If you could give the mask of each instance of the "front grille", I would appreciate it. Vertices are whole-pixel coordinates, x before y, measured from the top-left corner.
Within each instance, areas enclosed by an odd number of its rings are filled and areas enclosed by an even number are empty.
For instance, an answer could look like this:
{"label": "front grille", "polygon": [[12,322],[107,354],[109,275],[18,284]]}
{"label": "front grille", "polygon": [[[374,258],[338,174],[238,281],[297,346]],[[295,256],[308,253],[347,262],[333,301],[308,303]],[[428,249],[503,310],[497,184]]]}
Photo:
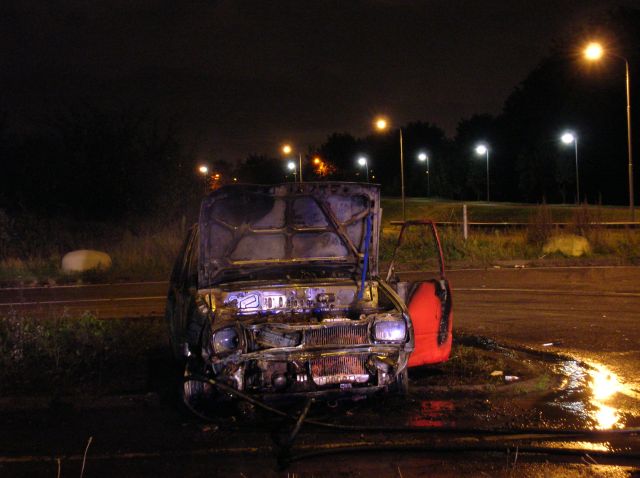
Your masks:
{"label": "front grille", "polygon": [[352,325],[337,325],[307,330],[305,332],[305,343],[307,346],[322,345],[357,345],[369,343],[368,330],[368,326],[365,324]]}
{"label": "front grille", "polygon": [[366,359],[366,355],[357,355],[353,356],[345,356],[327,357],[309,360],[312,379],[316,385],[321,386],[330,384],[353,383],[364,383],[368,381],[369,375],[366,371],[365,365]]}

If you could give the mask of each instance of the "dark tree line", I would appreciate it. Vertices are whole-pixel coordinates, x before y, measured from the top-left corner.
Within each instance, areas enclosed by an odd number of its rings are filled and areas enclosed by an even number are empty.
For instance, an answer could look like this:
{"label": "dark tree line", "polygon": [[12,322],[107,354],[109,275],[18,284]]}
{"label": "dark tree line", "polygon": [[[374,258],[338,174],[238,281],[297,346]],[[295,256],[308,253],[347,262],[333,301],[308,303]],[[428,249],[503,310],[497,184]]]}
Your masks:
{"label": "dark tree line", "polygon": [[[559,41],[550,53],[509,95],[500,114],[493,116],[479,114],[461,121],[453,138],[448,138],[440,127],[424,120],[403,125],[406,195],[425,196],[427,191],[426,164],[416,161],[420,150],[429,154],[429,182],[432,196],[456,199],[485,199],[486,162],[472,150],[478,141],[484,141],[490,146],[490,172],[492,201],[575,202],[574,150],[559,143],[560,131],[571,127],[579,136],[581,201],[624,204],[628,201],[624,63],[610,55],[592,66],[580,57],[580,49],[590,37],[602,38],[615,52],[627,58],[631,66],[632,117],[636,172],[640,167],[640,9],[618,9]],[[9,127],[11,118],[0,116],[0,210],[91,220],[127,220],[147,216],[169,218],[195,209],[203,190],[203,177],[196,174],[196,153],[186,147],[176,123],[138,111],[109,110],[86,107],[73,108],[35,126],[30,133],[16,136]],[[371,181],[381,183],[384,195],[400,194],[399,139],[398,128],[386,133],[357,138],[347,132],[330,134],[323,144],[310,148],[304,158],[303,175],[306,180],[365,180],[365,171],[355,163],[359,154],[368,157]],[[236,178],[239,182],[275,183],[293,179],[282,159],[254,153],[239,164],[219,161],[210,166],[221,174],[220,184]]]}
{"label": "dark tree line", "polygon": [[89,107],[80,107],[56,115],[51,119],[39,125],[36,132],[21,137],[11,136],[5,128],[0,134],[0,151],[2,162],[0,180],[0,208],[13,212],[27,212],[39,215],[68,217],[81,220],[111,220],[122,221],[148,215],[170,215],[184,210],[203,191],[194,184],[198,178],[194,176],[195,161],[192,154],[185,149],[175,126],[171,121],[163,121],[141,112],[100,110]]}
{"label": "dark tree line", "polygon": [[[407,195],[426,196],[425,166],[415,161],[418,151],[426,151],[430,157],[431,194],[456,199],[484,199],[486,192],[486,161],[474,153],[474,145],[483,140],[490,146],[491,199],[503,201],[554,202],[575,202],[575,150],[562,144],[559,139],[563,130],[570,129],[578,135],[581,201],[625,204],[628,200],[626,103],[624,62],[608,54],[597,64],[589,64],[580,54],[587,40],[597,38],[615,53],[628,59],[631,69],[631,85],[633,150],[637,153],[635,183],[639,177],[640,158],[640,9],[619,8],[612,11],[603,19],[594,20],[557,42],[551,52],[514,90],[506,100],[502,111],[498,116],[478,115],[460,121],[454,138],[448,138],[436,125],[423,121],[402,125],[405,157],[405,183]],[[317,148],[310,151],[304,172],[305,178],[314,178],[312,159],[315,154],[335,165],[337,170],[329,179],[364,180],[364,171],[357,167],[356,158],[362,154],[369,158],[373,181],[381,183],[385,194],[400,194],[399,146],[398,129],[386,134],[357,138],[347,133],[333,133]],[[246,180],[259,180],[249,169]]]}

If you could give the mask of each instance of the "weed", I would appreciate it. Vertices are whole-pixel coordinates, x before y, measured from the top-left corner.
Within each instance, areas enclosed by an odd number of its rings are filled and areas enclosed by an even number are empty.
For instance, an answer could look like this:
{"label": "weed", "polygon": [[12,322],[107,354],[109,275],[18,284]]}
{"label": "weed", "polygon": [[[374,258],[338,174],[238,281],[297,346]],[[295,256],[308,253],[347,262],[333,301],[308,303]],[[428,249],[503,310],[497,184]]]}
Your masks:
{"label": "weed", "polygon": [[130,377],[137,369],[141,375],[146,375],[145,363],[140,361],[147,351],[166,342],[164,323],[157,319],[118,321],[100,320],[88,313],[78,317],[63,317],[47,320],[27,318],[11,314],[0,319],[0,395],[23,390],[35,392],[45,392],[55,390],[72,390],[89,383],[96,385],[120,380],[124,377]]}
{"label": "weed", "polygon": [[553,231],[552,218],[551,212],[548,206],[544,203],[535,208],[535,213],[530,216],[529,223],[526,233],[527,243],[540,247],[550,238]]}

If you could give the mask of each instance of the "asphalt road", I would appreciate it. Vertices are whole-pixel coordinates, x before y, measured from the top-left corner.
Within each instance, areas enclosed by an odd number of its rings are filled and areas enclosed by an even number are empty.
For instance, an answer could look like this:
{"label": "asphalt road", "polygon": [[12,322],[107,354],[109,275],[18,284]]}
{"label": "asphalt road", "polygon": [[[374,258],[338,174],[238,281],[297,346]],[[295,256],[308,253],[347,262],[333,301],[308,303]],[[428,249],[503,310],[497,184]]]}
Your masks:
{"label": "asphalt road", "polygon": [[[631,426],[640,418],[640,384],[637,376],[640,354],[640,268],[628,267],[598,267],[594,268],[509,269],[451,271],[449,275],[454,293],[454,326],[459,332],[490,337],[498,341],[564,353],[615,373],[622,385],[616,399],[606,403],[618,414],[632,419]],[[92,400],[88,403],[38,409],[25,402],[24,411],[0,412],[2,418],[11,434],[3,443],[12,443],[0,457],[0,473],[31,472],[31,476],[54,476],[56,463],[50,456],[62,456],[62,476],[79,474],[88,437],[96,434],[96,442],[90,450],[90,476],[112,476],[120,471],[124,475],[155,476],[159,473],[172,475],[201,476],[209,471],[213,460],[219,473],[226,476],[286,476],[273,471],[273,458],[253,458],[257,462],[250,466],[247,456],[269,449],[269,438],[261,430],[221,434],[209,425],[185,423],[184,418],[172,413],[151,394],[147,396],[110,398],[105,406]],[[71,316],[88,312],[105,319],[163,315],[167,284],[163,282],[52,287],[0,290],[0,315],[35,316],[44,320],[64,314]],[[443,460],[439,454],[413,456],[384,454],[384,458],[355,459],[353,455],[331,457],[331,462],[316,460],[292,470],[320,476],[340,471],[343,476],[422,476],[427,469],[444,476],[478,475],[511,476],[512,467],[503,465],[504,456],[486,456],[486,463],[474,455],[468,459]],[[556,469],[547,464],[521,463],[515,475],[546,476],[556,473],[565,476],[584,476],[584,469],[567,467]],[[331,435],[311,434],[296,445],[300,451],[324,441],[329,448],[340,441]],[[349,443],[381,443],[389,437],[356,436]],[[213,459],[220,453],[219,447],[225,448],[226,458],[221,461]],[[427,406],[444,406],[428,398]],[[472,405],[483,409],[483,402]]]}
{"label": "asphalt road", "polygon": [[[454,327],[461,332],[491,337],[496,340],[570,353],[591,362],[606,364],[635,389],[640,391],[640,382],[635,371],[640,361],[640,267],[558,267],[554,268],[499,268],[449,271],[448,276],[452,284],[454,303]],[[0,315],[14,314],[48,318],[63,315],[73,316],[88,312],[104,319],[112,319],[163,315],[168,284],[164,282],[114,284],[0,289]]]}

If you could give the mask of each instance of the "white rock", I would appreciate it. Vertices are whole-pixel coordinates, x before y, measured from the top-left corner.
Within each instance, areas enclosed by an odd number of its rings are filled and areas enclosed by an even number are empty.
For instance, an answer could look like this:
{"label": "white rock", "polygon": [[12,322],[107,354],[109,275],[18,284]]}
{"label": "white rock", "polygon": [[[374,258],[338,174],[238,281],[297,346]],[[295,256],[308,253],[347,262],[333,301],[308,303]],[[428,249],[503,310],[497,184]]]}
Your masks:
{"label": "white rock", "polygon": [[101,269],[105,270],[110,268],[112,264],[112,260],[108,254],[104,252],[92,250],[77,250],[65,254],[62,260],[62,270],[67,273],[76,272],[82,272],[93,269]]}
{"label": "white rock", "polygon": [[546,242],[543,248],[543,252],[546,254],[550,253],[559,252],[567,256],[576,257],[591,253],[591,248],[587,239],[581,236],[570,234],[562,234],[553,236]]}

